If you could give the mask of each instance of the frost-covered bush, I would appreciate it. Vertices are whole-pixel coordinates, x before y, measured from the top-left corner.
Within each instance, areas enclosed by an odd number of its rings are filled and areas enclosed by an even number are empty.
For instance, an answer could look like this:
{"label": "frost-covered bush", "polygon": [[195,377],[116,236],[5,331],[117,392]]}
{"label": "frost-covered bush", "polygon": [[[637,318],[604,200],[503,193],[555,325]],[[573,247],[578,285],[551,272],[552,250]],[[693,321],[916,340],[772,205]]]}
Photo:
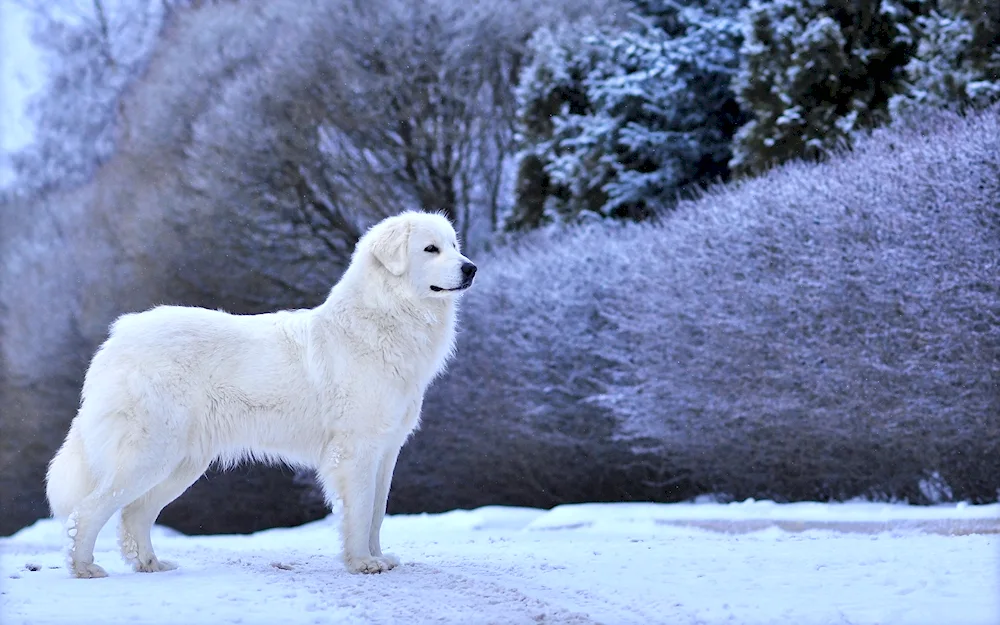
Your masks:
{"label": "frost-covered bush", "polygon": [[912,21],[924,3],[916,0],[754,0],[745,15],[745,33],[739,71],[734,84],[739,102],[754,118],[737,132],[730,166],[738,172],[753,173],[794,158],[817,159],[847,139],[852,132],[886,122],[889,98],[903,91],[903,69],[915,44]]}
{"label": "frost-covered bush", "polygon": [[960,110],[966,107],[982,108],[1000,99],[1000,4],[990,5],[979,0],[938,0],[928,14],[916,18],[917,48],[905,68],[905,91],[891,99],[890,108],[896,117],[914,109],[941,108]]}
{"label": "frost-covered bush", "polygon": [[[854,151],[820,164],[791,164],[685,204],[659,223],[587,226],[551,234],[541,231],[492,258],[479,258],[481,276],[464,301],[457,359],[427,398],[423,430],[405,451],[397,481],[396,504],[411,508],[418,500],[433,508],[499,503],[540,504],[610,498],[668,500],[708,493],[796,500],[856,497],[993,501],[1000,483],[1000,111],[997,107],[966,120],[940,113],[913,127],[886,128],[858,141]],[[462,467],[465,477],[438,479],[432,448]]]}
{"label": "frost-covered bush", "polygon": [[697,8],[672,5],[670,32],[650,22],[628,31],[586,22],[539,30],[529,43],[530,61],[522,71],[518,90],[518,129],[520,143],[517,203],[507,221],[507,229],[522,230],[548,222],[570,219],[585,212],[606,216],[639,219],[651,215],[651,205],[667,205],[694,186],[725,176],[732,134],[743,121],[728,84],[738,64],[739,24],[733,15],[720,16]]}

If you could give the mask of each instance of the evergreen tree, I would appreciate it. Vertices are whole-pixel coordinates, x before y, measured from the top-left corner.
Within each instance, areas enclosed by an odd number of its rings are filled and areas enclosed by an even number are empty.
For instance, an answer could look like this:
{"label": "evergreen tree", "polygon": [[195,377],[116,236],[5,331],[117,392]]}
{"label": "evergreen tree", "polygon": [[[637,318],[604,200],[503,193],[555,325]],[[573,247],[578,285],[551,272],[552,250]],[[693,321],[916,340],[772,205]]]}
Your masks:
{"label": "evergreen tree", "polygon": [[905,67],[906,92],[891,98],[890,107],[895,116],[916,108],[929,107],[955,109],[970,107],[980,108],[1000,99],[1000,5],[980,0],[939,0],[929,13],[916,18],[918,44],[914,54]]}
{"label": "evergreen tree", "polygon": [[586,21],[577,24],[561,25],[554,29],[542,28],[534,34],[528,44],[530,60],[522,70],[517,88],[516,139],[521,148],[517,156],[516,203],[505,219],[505,228],[509,230],[526,230],[538,227],[546,221],[545,209],[549,198],[561,195],[568,199],[566,190],[555,185],[551,179],[549,163],[554,160],[561,137],[557,135],[557,128],[564,129],[556,119],[581,115],[592,109],[583,82],[596,60],[588,56],[601,53],[599,48],[589,45],[583,33],[596,31],[596,25]]}
{"label": "evergreen tree", "polygon": [[655,205],[668,204],[695,186],[727,175],[730,139],[743,119],[729,86],[738,64],[737,52],[741,35],[737,21],[698,9],[675,7],[676,32],[672,34],[649,22],[634,30],[603,30],[580,25],[537,33],[530,43],[531,61],[524,70],[518,92],[518,127],[522,150],[519,156],[517,203],[506,224],[508,229],[532,228],[549,221],[574,218],[581,213],[640,219],[652,213]]}
{"label": "evergreen tree", "polygon": [[921,0],[754,0],[745,15],[746,32],[735,88],[740,104],[755,117],[737,133],[730,166],[738,172],[753,173],[793,158],[820,158],[832,147],[846,140],[854,130],[873,126],[886,120],[889,98],[905,90],[903,69],[916,45],[912,27]]}
{"label": "evergreen tree", "polygon": [[639,14],[648,18],[670,36],[678,36],[684,33],[686,25],[685,21],[681,16],[686,9],[693,7],[714,15],[736,19],[741,11],[747,6],[749,0],[631,0]]}

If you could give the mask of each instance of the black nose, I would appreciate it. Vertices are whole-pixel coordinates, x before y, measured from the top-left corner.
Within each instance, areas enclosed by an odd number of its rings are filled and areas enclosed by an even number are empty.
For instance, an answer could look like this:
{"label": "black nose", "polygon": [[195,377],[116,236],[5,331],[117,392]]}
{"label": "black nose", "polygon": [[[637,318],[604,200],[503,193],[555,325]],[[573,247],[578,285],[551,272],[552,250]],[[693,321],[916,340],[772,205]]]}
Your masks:
{"label": "black nose", "polygon": [[477,269],[476,265],[470,262],[466,262],[462,264],[461,269],[463,276],[467,279],[471,279],[475,276]]}

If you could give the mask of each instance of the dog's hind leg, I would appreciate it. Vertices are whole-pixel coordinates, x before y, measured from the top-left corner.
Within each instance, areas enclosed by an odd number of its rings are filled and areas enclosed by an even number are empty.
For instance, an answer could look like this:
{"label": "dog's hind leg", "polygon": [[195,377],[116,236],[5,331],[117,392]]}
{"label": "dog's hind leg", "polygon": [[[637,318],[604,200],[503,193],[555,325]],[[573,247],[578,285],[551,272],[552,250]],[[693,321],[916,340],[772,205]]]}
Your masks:
{"label": "dog's hind leg", "polygon": [[186,491],[206,470],[207,466],[184,464],[177,468],[164,480],[137,499],[123,508],[119,528],[118,539],[122,557],[138,572],[161,572],[175,569],[176,565],[171,562],[157,559],[152,546],[150,534],[152,527],[163,508]]}
{"label": "dog's hind leg", "polygon": [[111,489],[101,487],[85,497],[69,516],[66,527],[70,542],[68,565],[71,573],[77,578],[98,578],[107,576],[105,570],[94,562],[94,548],[99,532],[115,512],[127,501],[134,498],[143,491],[132,488]]}
{"label": "dog's hind leg", "polygon": [[71,539],[68,564],[73,575],[80,578],[103,577],[107,574],[102,568],[94,563],[94,547],[99,532],[116,511],[139,498],[167,476],[170,470],[157,455],[148,453],[149,441],[122,439],[118,446],[126,452],[108,456],[104,465],[97,467],[96,473],[98,486],[80,502],[70,515],[67,525],[67,532]]}

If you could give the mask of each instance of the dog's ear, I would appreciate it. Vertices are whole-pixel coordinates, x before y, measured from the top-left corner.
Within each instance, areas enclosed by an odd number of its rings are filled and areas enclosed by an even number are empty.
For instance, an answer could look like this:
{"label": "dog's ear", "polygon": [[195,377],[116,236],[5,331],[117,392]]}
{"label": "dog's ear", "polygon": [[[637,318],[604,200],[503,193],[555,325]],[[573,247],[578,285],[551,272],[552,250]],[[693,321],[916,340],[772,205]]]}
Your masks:
{"label": "dog's ear", "polygon": [[410,225],[406,220],[396,219],[381,224],[372,243],[372,252],[378,261],[383,264],[390,273],[397,276],[401,275],[406,271],[408,263],[408,247],[410,231]]}

